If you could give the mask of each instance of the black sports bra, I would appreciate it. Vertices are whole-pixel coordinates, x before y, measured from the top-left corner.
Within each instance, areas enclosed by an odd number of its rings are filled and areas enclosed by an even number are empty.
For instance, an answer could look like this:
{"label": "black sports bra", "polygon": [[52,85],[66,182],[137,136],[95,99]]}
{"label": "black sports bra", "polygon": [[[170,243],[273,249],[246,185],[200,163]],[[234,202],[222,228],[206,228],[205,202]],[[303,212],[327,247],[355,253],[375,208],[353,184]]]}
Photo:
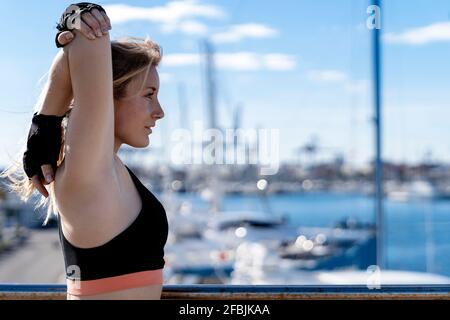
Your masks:
{"label": "black sports bra", "polygon": [[142,208],[137,217],[128,228],[103,245],[91,248],[79,248],[69,243],[62,232],[61,224],[58,218],[59,233],[66,267],[66,278],[74,280],[93,280],[120,276],[145,271],[161,269],[164,267],[164,248],[168,235],[168,223],[166,213],[163,206],[158,200],[140,181],[129,168],[125,165],[129,172],[142,200]]}

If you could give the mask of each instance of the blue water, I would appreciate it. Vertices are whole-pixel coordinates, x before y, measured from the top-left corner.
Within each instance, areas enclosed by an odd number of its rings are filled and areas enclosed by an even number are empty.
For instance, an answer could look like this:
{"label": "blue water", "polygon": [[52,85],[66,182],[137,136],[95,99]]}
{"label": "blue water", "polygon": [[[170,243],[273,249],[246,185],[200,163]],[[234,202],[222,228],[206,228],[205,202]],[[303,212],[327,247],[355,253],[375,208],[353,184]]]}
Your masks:
{"label": "blue water", "polygon": [[[435,273],[450,276],[450,201],[427,201],[393,202],[386,200],[384,204],[385,213],[384,218],[385,227],[384,250],[385,268],[392,269]],[[374,222],[374,202],[372,198],[362,195],[318,193],[314,194],[287,194],[271,196],[265,204],[258,196],[229,195],[223,199],[223,210],[264,210],[268,204],[274,212],[287,215],[291,224],[298,226],[307,226],[328,227],[332,226],[338,221],[348,217],[353,217],[362,222]],[[200,198],[190,195],[186,195],[182,197],[191,200],[196,208],[208,207]]]}

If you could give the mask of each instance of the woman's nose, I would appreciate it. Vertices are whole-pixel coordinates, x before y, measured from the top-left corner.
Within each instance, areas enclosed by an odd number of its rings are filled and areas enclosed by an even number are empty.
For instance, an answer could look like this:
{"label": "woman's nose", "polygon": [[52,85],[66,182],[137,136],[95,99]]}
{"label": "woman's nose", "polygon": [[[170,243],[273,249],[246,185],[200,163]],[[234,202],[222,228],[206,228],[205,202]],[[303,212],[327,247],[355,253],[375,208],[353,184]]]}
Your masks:
{"label": "woman's nose", "polygon": [[158,119],[160,119],[164,117],[164,115],[165,115],[163,110],[161,106],[158,101],[157,106],[157,107],[154,112],[154,117]]}

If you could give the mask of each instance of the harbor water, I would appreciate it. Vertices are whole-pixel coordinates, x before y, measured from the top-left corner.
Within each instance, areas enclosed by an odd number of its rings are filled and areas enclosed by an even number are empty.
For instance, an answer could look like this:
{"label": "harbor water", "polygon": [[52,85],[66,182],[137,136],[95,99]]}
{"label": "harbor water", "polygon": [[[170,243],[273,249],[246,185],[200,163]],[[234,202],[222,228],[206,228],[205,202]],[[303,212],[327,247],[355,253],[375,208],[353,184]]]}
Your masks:
{"label": "harbor water", "polygon": [[[450,201],[438,200],[421,200],[402,202],[386,200],[384,204],[384,251],[385,269],[411,271],[426,272],[450,276]],[[374,198],[365,195],[357,194],[323,193],[308,193],[306,194],[280,194],[268,196],[267,201],[261,201],[261,197],[250,195],[228,195],[223,198],[222,205],[224,211],[245,210],[270,210],[277,214],[287,215],[290,224],[297,227],[332,227],[339,221],[350,218],[363,223],[374,223]],[[180,199],[191,203],[194,209],[207,209],[207,204],[199,196],[190,194],[181,194]]]}

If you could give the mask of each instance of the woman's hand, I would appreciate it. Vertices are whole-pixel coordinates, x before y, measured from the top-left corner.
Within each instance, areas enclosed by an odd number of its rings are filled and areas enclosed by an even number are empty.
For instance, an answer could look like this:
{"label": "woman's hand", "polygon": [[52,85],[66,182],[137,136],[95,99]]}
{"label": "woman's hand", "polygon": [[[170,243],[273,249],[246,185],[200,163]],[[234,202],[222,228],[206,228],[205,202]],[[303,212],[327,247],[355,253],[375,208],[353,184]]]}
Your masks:
{"label": "woman's hand", "polygon": [[[46,177],[47,175],[51,178],[42,179],[37,174],[32,177],[31,181],[37,190],[46,198],[49,196],[47,189],[43,186],[50,184],[54,179],[54,175],[53,170],[51,165],[42,165],[41,168],[42,172]],[[50,183],[49,180],[47,179],[50,179]]]}
{"label": "woman's hand", "polygon": [[43,185],[49,184],[54,178],[54,170],[56,170],[61,147],[62,133],[61,123],[64,116],[47,115],[35,113],[32,119],[32,123],[29,131],[27,143],[27,148],[23,156],[23,167],[26,174],[34,185],[43,196],[48,197],[48,193]]}
{"label": "woman's hand", "polygon": [[[79,31],[87,38],[93,40],[106,34],[111,30],[111,23],[109,18],[107,14],[97,9],[94,9],[89,12],[83,12],[81,15],[81,22]],[[63,46],[71,42],[76,34],[70,31],[65,31],[60,33],[57,39],[59,43]]]}

